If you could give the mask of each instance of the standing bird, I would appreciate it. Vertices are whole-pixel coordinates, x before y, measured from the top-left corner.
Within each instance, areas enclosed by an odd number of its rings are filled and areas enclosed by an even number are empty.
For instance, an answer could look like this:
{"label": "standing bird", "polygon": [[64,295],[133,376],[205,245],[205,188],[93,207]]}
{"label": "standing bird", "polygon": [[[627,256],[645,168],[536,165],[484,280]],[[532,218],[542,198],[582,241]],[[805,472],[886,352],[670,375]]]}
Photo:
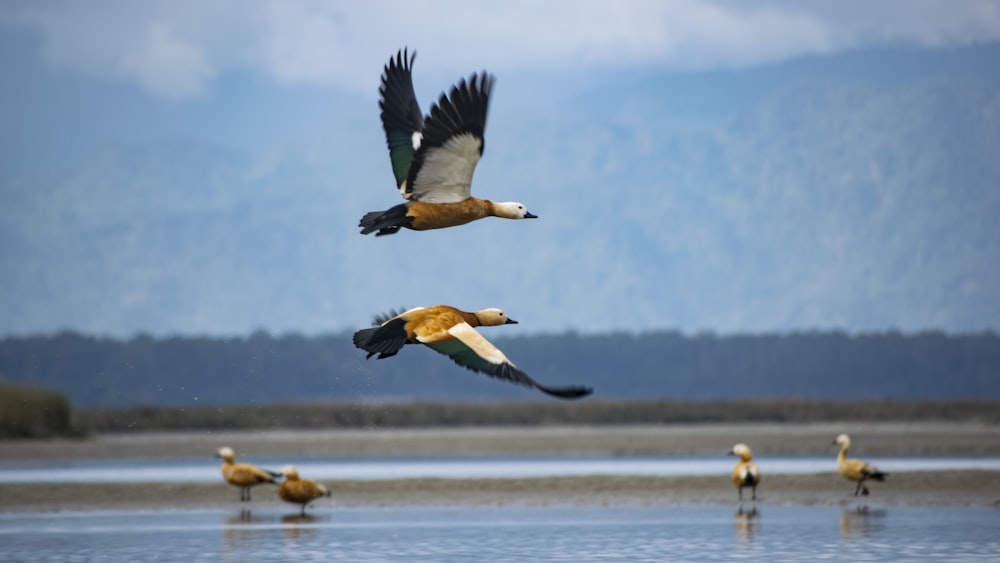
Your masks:
{"label": "standing bird", "polygon": [[751,459],[753,454],[747,445],[741,443],[735,445],[727,455],[740,456],[740,461],[735,466],[732,473],[732,479],[739,492],[739,499],[742,503],[742,491],[744,487],[752,487],[752,500],[756,501],[756,487],[760,483],[761,477],[758,467]]}
{"label": "standing bird", "polygon": [[278,492],[281,499],[291,503],[301,504],[301,515],[305,516],[305,509],[307,505],[318,498],[325,496],[330,497],[331,493],[329,489],[323,485],[307,479],[300,478],[297,470],[294,466],[286,465],[283,468],[281,473],[285,476],[285,480],[281,485]]}
{"label": "standing bird", "polygon": [[393,356],[406,344],[423,344],[449,357],[460,366],[520,385],[536,388],[545,393],[562,399],[575,399],[591,394],[592,390],[587,387],[575,386],[554,388],[539,384],[516,366],[498,349],[475,330],[476,326],[494,326],[506,324],[518,324],[499,309],[492,308],[469,313],[443,304],[430,307],[416,308],[397,314],[382,315],[375,318],[376,326],[358,331],[352,336],[355,346],[367,352],[367,359],[378,353],[378,360]]}
{"label": "standing bird", "polygon": [[837,459],[837,467],[840,474],[846,479],[857,482],[857,486],[853,496],[857,496],[859,492],[863,495],[869,495],[869,489],[863,485],[865,480],[870,479],[878,481],[883,481],[888,474],[879,471],[874,467],[867,463],[859,459],[851,459],[846,457],[849,448],[851,444],[848,434],[840,434],[832,444],[841,447]]}
{"label": "standing bird", "polygon": [[241,488],[240,502],[251,501],[250,488],[259,484],[266,483],[278,484],[276,478],[282,474],[262,469],[248,463],[234,463],[235,457],[234,451],[227,446],[217,449],[216,456],[223,459],[221,467],[222,473],[226,481],[233,485]]}
{"label": "standing bird", "polygon": [[395,234],[401,227],[417,231],[452,227],[490,216],[512,219],[536,218],[523,204],[516,202],[493,202],[471,196],[471,183],[475,167],[483,152],[487,110],[494,77],[484,72],[459,81],[446,98],[443,93],[425,120],[417,102],[412,82],[412,66],[416,53],[408,57],[407,50],[401,50],[386,64],[381,80],[379,106],[396,183],[405,202],[384,211],[369,212],[360,220],[361,234],[377,232],[376,236]]}

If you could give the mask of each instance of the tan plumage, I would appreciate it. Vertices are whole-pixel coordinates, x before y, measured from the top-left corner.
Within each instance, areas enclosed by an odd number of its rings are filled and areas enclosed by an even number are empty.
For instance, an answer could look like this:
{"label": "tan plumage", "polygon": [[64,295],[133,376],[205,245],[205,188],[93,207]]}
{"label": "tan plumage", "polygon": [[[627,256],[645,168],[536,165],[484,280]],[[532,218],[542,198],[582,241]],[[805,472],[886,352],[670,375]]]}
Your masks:
{"label": "tan plumage", "polygon": [[331,496],[330,490],[323,485],[311,480],[300,478],[296,468],[290,465],[286,465],[282,470],[285,480],[281,485],[278,492],[281,499],[291,503],[301,504],[301,514],[304,515],[306,506],[313,501],[324,496]]}
{"label": "tan plumage", "polygon": [[250,488],[262,483],[277,483],[276,477],[281,474],[261,469],[249,463],[235,463],[235,453],[231,448],[224,447],[217,449],[216,456],[223,459],[221,467],[223,476],[227,482],[241,489],[240,502],[251,500]]}
{"label": "tan plumage", "polygon": [[474,312],[466,312],[444,304],[430,307],[415,308],[398,314],[376,317],[376,326],[357,331],[353,338],[355,346],[368,352],[368,359],[377,354],[379,360],[393,356],[406,344],[423,344],[449,357],[456,363],[471,370],[522,385],[536,388],[550,395],[566,399],[578,398],[591,394],[591,388],[575,386],[559,388],[547,387],[536,382],[516,366],[498,349],[475,330],[476,326],[493,326],[505,324],[518,324],[499,309],[486,309]]}
{"label": "tan plumage", "polygon": [[840,434],[832,444],[840,447],[837,462],[838,471],[844,478],[856,482],[857,486],[854,495],[856,496],[860,493],[864,495],[869,495],[869,490],[862,484],[869,479],[883,481],[887,474],[879,471],[873,466],[859,459],[847,458],[847,453],[851,443],[849,436],[846,434]]}
{"label": "tan plumage", "polygon": [[396,184],[405,202],[384,211],[369,212],[360,219],[361,234],[375,233],[379,236],[396,233],[401,227],[417,231],[453,227],[490,216],[511,219],[537,218],[519,202],[493,202],[471,196],[471,184],[475,168],[484,150],[484,135],[488,106],[494,78],[487,73],[473,74],[468,81],[464,79],[451,89],[448,96],[442,95],[425,119],[417,102],[412,82],[412,66],[415,55],[409,56],[407,51],[401,49],[384,68],[380,89],[381,118]]}
{"label": "tan plumage", "polygon": [[752,452],[748,446],[741,443],[734,446],[728,455],[740,456],[740,460],[735,466],[732,473],[732,480],[738,491],[740,501],[742,501],[742,491],[744,487],[751,487],[752,491],[752,500],[756,500],[756,488],[761,480],[761,476],[758,466],[751,460],[752,456]]}

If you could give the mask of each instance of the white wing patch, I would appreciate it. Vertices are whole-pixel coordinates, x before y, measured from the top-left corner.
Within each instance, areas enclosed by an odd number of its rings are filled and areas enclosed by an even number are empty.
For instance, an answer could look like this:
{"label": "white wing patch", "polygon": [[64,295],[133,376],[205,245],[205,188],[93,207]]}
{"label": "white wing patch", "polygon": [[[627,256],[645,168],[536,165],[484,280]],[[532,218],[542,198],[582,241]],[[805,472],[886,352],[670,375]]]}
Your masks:
{"label": "white wing patch", "polygon": [[505,363],[511,363],[508,359],[502,352],[486,339],[467,323],[461,323],[449,328],[448,333],[471,349],[480,358],[491,364],[498,365]]}
{"label": "white wing patch", "polygon": [[449,138],[442,146],[428,149],[412,187],[413,199],[430,203],[455,203],[463,201],[469,197],[471,192],[471,183],[475,167],[479,160],[482,140],[469,132]]}

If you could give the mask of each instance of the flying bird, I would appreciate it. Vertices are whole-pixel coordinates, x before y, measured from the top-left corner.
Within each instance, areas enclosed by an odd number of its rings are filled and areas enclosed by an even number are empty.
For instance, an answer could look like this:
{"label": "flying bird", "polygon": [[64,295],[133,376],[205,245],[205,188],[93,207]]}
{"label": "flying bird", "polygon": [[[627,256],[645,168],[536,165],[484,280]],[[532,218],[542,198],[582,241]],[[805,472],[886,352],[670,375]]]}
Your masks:
{"label": "flying bird", "polygon": [[355,346],[367,352],[367,359],[377,354],[379,360],[393,356],[406,344],[423,344],[449,357],[460,366],[523,386],[532,387],[552,396],[565,399],[577,399],[591,394],[592,389],[580,386],[550,387],[538,383],[510,361],[503,353],[475,330],[476,326],[494,326],[506,324],[518,324],[499,309],[492,308],[469,313],[444,304],[430,307],[416,308],[400,313],[379,316],[374,319],[377,326],[357,331],[352,338]]}
{"label": "flying bird", "polygon": [[265,470],[248,463],[235,463],[235,453],[230,447],[222,447],[217,450],[216,457],[224,459],[221,468],[223,476],[227,482],[241,489],[240,502],[251,501],[250,488],[262,483],[278,484],[276,478],[281,476],[281,473]]}
{"label": "flying bird", "polygon": [[738,489],[739,495],[739,499],[742,503],[742,491],[744,487],[751,487],[752,491],[752,500],[756,500],[756,489],[761,479],[760,471],[755,463],[751,461],[752,453],[750,449],[747,445],[741,443],[735,445],[727,455],[739,456],[740,460],[733,469],[732,478],[733,482]]}
{"label": "flying bird", "polygon": [[484,72],[459,81],[446,96],[442,94],[425,119],[416,99],[412,81],[412,67],[416,52],[411,55],[404,48],[384,66],[380,89],[381,117],[397,187],[406,201],[387,210],[366,213],[360,221],[361,235],[376,232],[376,236],[393,234],[404,228],[418,231],[453,227],[491,216],[512,219],[537,218],[520,202],[495,202],[471,196],[471,184],[475,168],[483,152],[487,109],[495,77]]}
{"label": "flying bird", "polygon": [[286,465],[283,468],[281,473],[285,476],[285,480],[281,485],[278,491],[279,497],[283,500],[301,505],[301,515],[305,516],[305,509],[308,504],[317,499],[324,496],[331,496],[330,490],[323,485],[311,480],[300,478],[297,470],[294,466]]}
{"label": "flying bird", "polygon": [[855,459],[847,458],[847,453],[851,443],[849,436],[846,434],[839,434],[832,445],[838,445],[840,449],[837,460],[837,465],[839,473],[846,479],[857,482],[857,486],[853,496],[857,496],[859,492],[863,495],[869,495],[869,489],[864,486],[864,482],[869,479],[880,481],[884,480],[887,474],[879,471],[871,465],[859,459]]}

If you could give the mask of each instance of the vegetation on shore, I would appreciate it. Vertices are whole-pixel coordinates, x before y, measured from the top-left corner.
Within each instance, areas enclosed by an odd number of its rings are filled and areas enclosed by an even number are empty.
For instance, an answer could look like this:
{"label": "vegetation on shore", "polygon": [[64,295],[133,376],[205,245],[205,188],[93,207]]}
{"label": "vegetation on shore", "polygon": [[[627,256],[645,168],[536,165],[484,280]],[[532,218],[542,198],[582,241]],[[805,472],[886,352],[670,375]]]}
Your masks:
{"label": "vegetation on shore", "polygon": [[0,382],[0,439],[21,438],[41,438],[77,436],[82,434],[80,427],[74,423],[73,411],[69,401],[64,395],[54,392]]}
{"label": "vegetation on shore", "polygon": [[614,425],[619,424],[673,424],[698,423],[872,421],[975,421],[992,424],[1000,423],[1000,401],[886,401],[846,402],[787,400],[772,400],[691,402],[674,400],[559,402],[346,404],[280,404],[261,406],[175,407],[149,407],[114,409],[92,409],[80,411],[79,418],[88,429],[97,432],[127,432],[148,431],[361,428],[410,428],[442,426]]}

